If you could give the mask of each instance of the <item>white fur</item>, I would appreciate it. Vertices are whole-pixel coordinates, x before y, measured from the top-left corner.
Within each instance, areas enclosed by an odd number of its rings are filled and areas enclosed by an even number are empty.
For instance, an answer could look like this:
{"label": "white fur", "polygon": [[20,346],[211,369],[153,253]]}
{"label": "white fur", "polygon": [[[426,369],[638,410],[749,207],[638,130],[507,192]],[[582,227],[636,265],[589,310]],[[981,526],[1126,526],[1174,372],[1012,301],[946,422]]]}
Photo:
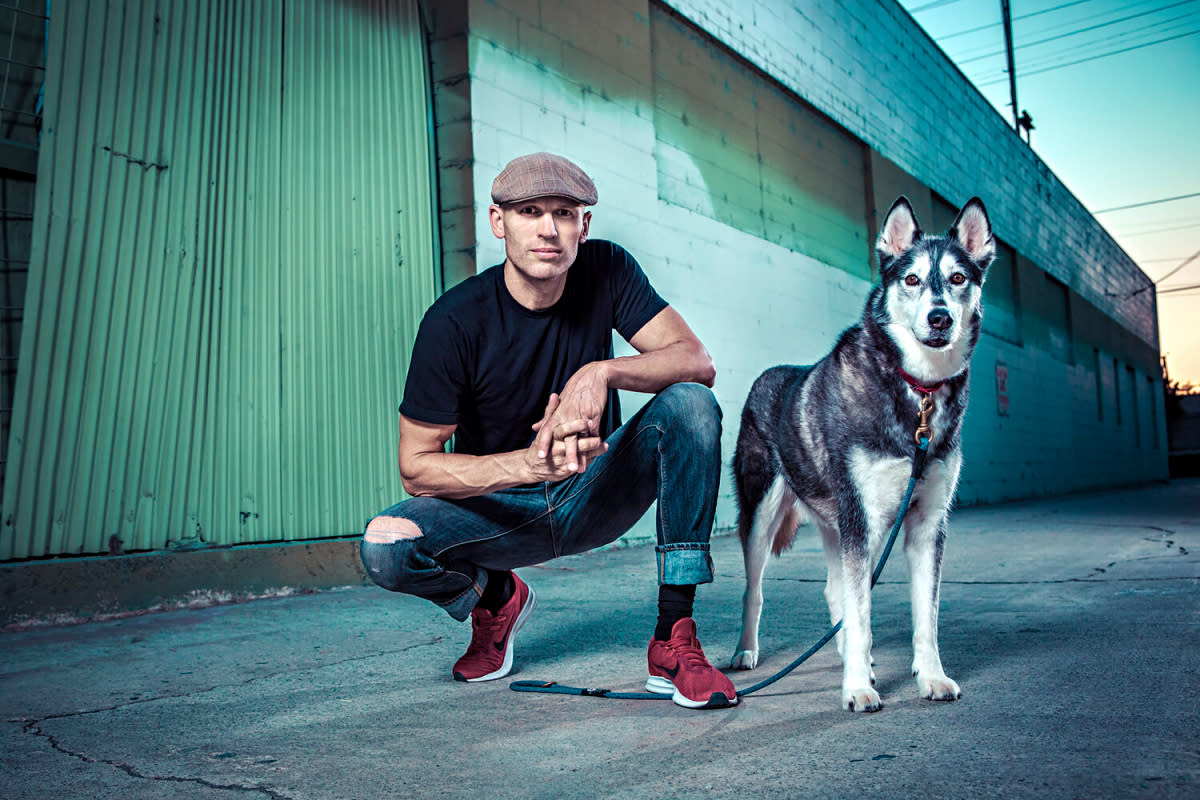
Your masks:
{"label": "white fur", "polygon": [[960,336],[944,348],[932,348],[920,342],[914,334],[911,325],[893,322],[885,326],[901,351],[904,370],[921,382],[930,384],[949,379],[961,373],[966,366],[966,359],[969,343],[966,337]]}
{"label": "white fur", "polygon": [[[970,353],[970,341],[966,333],[969,322],[980,309],[981,292],[978,286],[971,284],[961,289],[951,290],[950,277],[960,267],[952,256],[944,255],[938,266],[947,289],[937,301],[929,288],[929,275],[933,266],[927,254],[923,253],[913,259],[912,266],[905,274],[915,274],[921,282],[915,288],[898,281],[889,287],[886,307],[894,317],[887,322],[886,329],[901,351],[905,371],[922,382],[935,383],[958,375],[966,368]],[[943,347],[932,347],[925,344],[933,332],[928,323],[928,315],[937,305],[951,313],[952,325],[948,332],[949,344]]]}
{"label": "white fur", "polygon": [[795,495],[788,487],[782,476],[776,476],[766,495],[756,509],[751,531],[743,549],[747,584],[743,600],[743,622],[741,638],[730,663],[734,669],[753,669],[757,666],[759,653],[758,632],[763,602],[762,581],[771,547],[779,532],[779,527],[792,517],[791,512],[798,509]]}
{"label": "white fur", "polygon": [[[842,704],[844,708],[857,711],[874,711],[881,707],[880,697],[872,686],[870,610],[871,606],[870,583],[875,557],[894,518],[906,487],[910,465],[908,459],[880,459],[856,447],[848,455],[849,472],[867,514],[867,532],[868,552],[864,554],[847,552],[837,545],[841,563],[842,613],[843,626],[841,630],[843,666]],[[827,560],[833,565],[832,554],[827,552]],[[831,616],[837,609],[831,604]]]}
{"label": "white fur", "polygon": [[944,526],[948,512],[947,508],[956,487],[961,465],[961,455],[956,451],[944,462],[931,462],[923,480],[919,503],[905,519],[905,552],[909,567],[913,626],[913,657],[912,671],[922,697],[935,700],[954,700],[962,695],[959,686],[945,674],[938,648],[938,614],[940,591],[940,565],[936,553],[938,530]]}

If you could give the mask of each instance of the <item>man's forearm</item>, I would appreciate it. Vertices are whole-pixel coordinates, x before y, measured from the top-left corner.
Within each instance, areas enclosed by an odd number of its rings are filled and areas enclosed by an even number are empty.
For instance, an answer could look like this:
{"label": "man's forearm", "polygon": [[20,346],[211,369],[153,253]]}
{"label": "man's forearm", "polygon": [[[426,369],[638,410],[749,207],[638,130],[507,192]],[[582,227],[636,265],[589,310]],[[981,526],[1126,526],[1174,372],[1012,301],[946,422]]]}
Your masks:
{"label": "man's forearm", "polygon": [[471,497],[535,482],[536,478],[528,468],[523,450],[506,453],[481,456],[451,453],[426,453],[411,458],[402,468],[402,479],[405,490],[413,496],[427,496],[455,499]]}
{"label": "man's forearm", "polygon": [[677,342],[660,349],[633,356],[621,357],[604,362],[608,377],[608,387],[654,394],[675,383],[693,382],[712,387],[715,377],[715,369],[709,352],[698,342],[693,340]]}

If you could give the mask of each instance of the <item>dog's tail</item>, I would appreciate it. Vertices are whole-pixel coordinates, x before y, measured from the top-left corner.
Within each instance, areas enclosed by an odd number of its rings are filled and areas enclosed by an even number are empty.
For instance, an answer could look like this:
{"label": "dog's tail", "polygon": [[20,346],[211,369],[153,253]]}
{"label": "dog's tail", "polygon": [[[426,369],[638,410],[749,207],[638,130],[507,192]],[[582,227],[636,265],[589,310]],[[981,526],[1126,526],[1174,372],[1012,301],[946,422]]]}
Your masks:
{"label": "dog's tail", "polygon": [[795,390],[803,383],[813,368],[787,365],[769,368],[754,381],[744,406],[733,461],[734,482],[738,509],[738,531],[743,547],[749,540],[756,515],[764,501],[772,506],[773,521],[777,524],[773,532],[772,550],[777,555],[791,545],[798,525],[805,517],[796,506],[794,494],[785,488],[780,496],[767,497],[778,475],[778,463],[772,456],[773,448],[772,442],[778,435],[777,429],[785,406],[792,401]]}
{"label": "dog's tail", "polygon": [[779,556],[793,544],[799,526],[807,521],[807,515],[790,489],[782,481],[775,484],[752,505],[745,503],[739,504],[738,525],[739,538],[744,548],[749,539],[756,514],[761,513],[772,514],[771,550],[774,555]]}
{"label": "dog's tail", "polygon": [[778,523],[772,543],[772,552],[775,556],[779,556],[785,551],[792,546],[796,537],[798,527],[807,521],[806,516],[799,504],[793,501],[785,507],[781,507],[776,519]]}

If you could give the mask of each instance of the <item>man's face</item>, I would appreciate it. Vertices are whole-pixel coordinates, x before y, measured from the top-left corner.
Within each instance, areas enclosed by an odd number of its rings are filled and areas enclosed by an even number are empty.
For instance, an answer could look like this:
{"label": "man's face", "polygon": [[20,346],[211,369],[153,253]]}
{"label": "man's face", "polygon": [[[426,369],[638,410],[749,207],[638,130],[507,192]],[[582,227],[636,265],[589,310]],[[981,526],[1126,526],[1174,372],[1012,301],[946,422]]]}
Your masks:
{"label": "man's face", "polygon": [[493,205],[488,209],[494,235],[504,239],[507,260],[526,278],[535,281],[553,280],[565,274],[576,258],[579,246],[587,237],[591,213],[575,201],[558,197],[542,197],[501,206]]}

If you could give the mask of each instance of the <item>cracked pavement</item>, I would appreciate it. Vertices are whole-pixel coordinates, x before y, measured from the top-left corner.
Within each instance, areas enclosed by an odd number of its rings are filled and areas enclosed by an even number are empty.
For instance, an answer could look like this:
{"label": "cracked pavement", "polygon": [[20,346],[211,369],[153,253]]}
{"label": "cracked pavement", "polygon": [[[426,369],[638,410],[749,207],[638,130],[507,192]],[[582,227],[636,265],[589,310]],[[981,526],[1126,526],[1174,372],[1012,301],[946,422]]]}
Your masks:
{"label": "cracked pavement", "polygon": [[[449,679],[449,666],[465,648],[470,630],[423,601],[361,587],[85,624],[0,632],[0,798],[37,798],[400,798],[947,797],[1179,798],[1200,796],[1200,730],[1194,705],[1200,644],[1200,480],[1185,480],[1134,489],[959,510],[951,516],[941,614],[941,656],[965,695],[955,704],[919,700],[909,673],[911,628],[903,553],[898,546],[873,597],[876,670],[885,709],[860,716],[838,710],[840,669],[832,646],[733,710],[696,712],[661,703],[512,693],[507,682],[525,678],[638,692],[645,677],[645,648],[654,617],[654,549],[634,547],[576,556],[520,571],[539,593],[539,606],[516,642],[516,669],[510,679],[468,686]],[[824,633],[823,562],[816,533],[802,531],[793,550],[768,565],[759,669],[731,675],[743,687],[773,674]],[[706,652],[717,666],[726,666],[739,632],[742,567],[736,536],[714,538],[715,583],[699,590],[696,615]]]}

